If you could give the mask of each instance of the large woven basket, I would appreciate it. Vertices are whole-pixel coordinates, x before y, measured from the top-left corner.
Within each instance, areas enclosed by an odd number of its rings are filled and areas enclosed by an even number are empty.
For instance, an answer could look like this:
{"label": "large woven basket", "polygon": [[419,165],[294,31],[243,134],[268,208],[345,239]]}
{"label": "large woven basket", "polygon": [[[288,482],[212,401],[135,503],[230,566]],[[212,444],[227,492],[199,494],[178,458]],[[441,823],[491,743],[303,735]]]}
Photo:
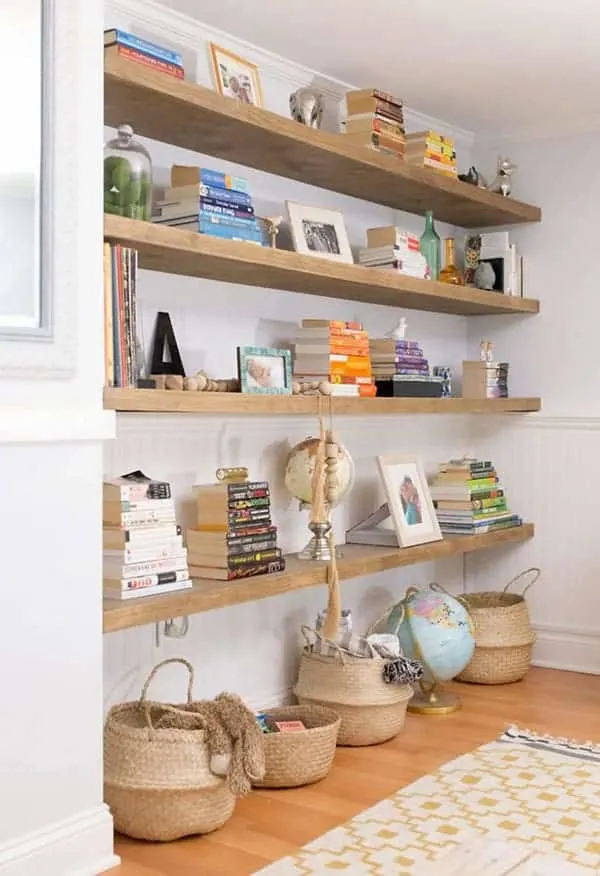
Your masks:
{"label": "large woven basket", "polygon": [[[474,624],[475,651],[472,660],[458,677],[459,681],[482,684],[505,684],[521,680],[530,668],[535,637],[531,624],[525,594],[538,579],[541,573],[539,568],[532,567],[519,574],[507,584],[503,591],[482,592],[465,594],[459,598],[468,610]],[[508,593],[511,586],[528,575],[532,575],[532,580],[518,593]]]}
{"label": "large woven basket", "polygon": [[329,773],[334,758],[338,733],[341,721],[339,715],[334,711],[326,707],[314,705],[297,705],[268,710],[269,717],[278,721],[302,721],[307,730],[265,734],[264,741],[265,750],[266,772],[263,781],[254,783],[256,787],[285,788],[297,787],[313,783],[322,779]]}
{"label": "large woven basket", "polygon": [[159,669],[169,663],[182,663],[189,671],[187,703],[191,704],[194,673],[191,663],[179,658],[171,658],[160,663],[153,669],[144,685],[140,699],[113,707],[108,714],[104,731],[104,784],[105,800],[111,810],[116,830],[133,838],[157,841],[169,841],[189,835],[209,833],[222,826],[233,813],[235,800],[226,780],[210,772],[208,750],[203,729],[156,729],[153,725],[159,715],[175,707],[149,701],[147,695],[149,685]]}
{"label": "large woven basket", "polygon": [[303,627],[303,633],[307,642],[301,657],[298,678],[294,693],[300,703],[326,706],[337,712],[341,719],[337,742],[339,746],[363,746],[381,743],[396,736],[404,726],[408,702],[414,694],[410,685],[387,684],[383,679],[383,668],[386,662],[373,651],[373,657],[353,657],[346,654],[332,640],[327,641],[334,650],[333,656],[325,656],[312,651],[308,634],[314,632]]}

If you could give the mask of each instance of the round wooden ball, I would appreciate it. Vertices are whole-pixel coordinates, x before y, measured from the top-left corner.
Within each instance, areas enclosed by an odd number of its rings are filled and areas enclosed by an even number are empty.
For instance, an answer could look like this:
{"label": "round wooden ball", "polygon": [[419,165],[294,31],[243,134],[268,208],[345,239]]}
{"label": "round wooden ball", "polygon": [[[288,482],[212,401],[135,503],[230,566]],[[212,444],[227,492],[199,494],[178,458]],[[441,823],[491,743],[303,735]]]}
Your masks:
{"label": "round wooden ball", "polygon": [[318,385],[319,392],[323,395],[331,395],[333,390],[333,386],[330,382],[326,381],[321,381]]}
{"label": "round wooden ball", "polygon": [[195,377],[184,378],[183,386],[184,390],[191,391],[198,391],[198,381]]}
{"label": "round wooden ball", "polygon": [[184,386],[184,380],[182,376],[178,375],[168,375],[166,379],[166,389],[171,390],[183,390]]}
{"label": "round wooden ball", "polygon": [[197,390],[200,391],[204,391],[207,389],[208,381],[207,376],[201,373],[196,374]]}
{"label": "round wooden ball", "polygon": [[298,381],[292,381],[292,394],[297,395],[297,394],[301,394],[302,390],[302,386],[300,382]]}

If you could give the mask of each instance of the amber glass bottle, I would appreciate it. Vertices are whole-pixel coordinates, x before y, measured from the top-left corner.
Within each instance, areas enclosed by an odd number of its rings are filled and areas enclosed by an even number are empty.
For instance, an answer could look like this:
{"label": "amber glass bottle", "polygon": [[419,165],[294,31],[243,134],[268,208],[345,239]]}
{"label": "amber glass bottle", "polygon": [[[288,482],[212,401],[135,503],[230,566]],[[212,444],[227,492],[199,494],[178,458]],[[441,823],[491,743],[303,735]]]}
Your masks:
{"label": "amber glass bottle", "polygon": [[443,282],[456,285],[460,285],[464,284],[464,279],[461,271],[455,266],[455,242],[454,238],[450,237],[444,239],[445,251],[445,267],[440,271],[439,278],[440,282]]}

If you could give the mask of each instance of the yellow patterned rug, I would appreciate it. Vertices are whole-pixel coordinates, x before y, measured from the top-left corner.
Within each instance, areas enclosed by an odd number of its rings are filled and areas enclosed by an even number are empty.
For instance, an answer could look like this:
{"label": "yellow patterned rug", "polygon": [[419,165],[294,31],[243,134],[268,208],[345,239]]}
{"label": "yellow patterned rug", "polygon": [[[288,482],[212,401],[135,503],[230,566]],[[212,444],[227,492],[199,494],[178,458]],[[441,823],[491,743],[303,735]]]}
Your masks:
{"label": "yellow patterned rug", "polygon": [[452,849],[485,839],[514,843],[549,856],[563,863],[565,875],[573,864],[584,868],[585,873],[600,873],[600,747],[591,743],[577,744],[565,739],[554,739],[511,728],[500,739],[446,764],[437,773],[426,776],[299,850],[296,854],[275,863],[261,871],[261,876],[311,876],[315,874],[342,876],[417,876],[426,865],[441,860],[439,874],[445,873],[443,858]]}

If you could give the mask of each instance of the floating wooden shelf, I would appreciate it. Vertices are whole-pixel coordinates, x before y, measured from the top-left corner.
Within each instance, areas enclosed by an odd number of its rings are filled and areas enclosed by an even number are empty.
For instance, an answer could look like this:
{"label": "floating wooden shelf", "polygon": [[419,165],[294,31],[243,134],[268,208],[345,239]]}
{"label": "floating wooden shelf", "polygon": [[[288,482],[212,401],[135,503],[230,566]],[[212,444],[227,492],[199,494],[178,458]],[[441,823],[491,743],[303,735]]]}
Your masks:
{"label": "floating wooden shelf", "polygon": [[[312,396],[269,396],[234,393],[214,393],[183,391],[106,388],[104,392],[104,408],[112,410],[127,412],[213,414],[236,416],[255,415],[315,415],[319,409],[319,398]],[[542,401],[538,398],[481,399],[461,398],[338,398],[332,399],[332,412],[337,415],[362,416],[416,414],[459,414],[523,413],[540,411]],[[329,401],[323,398],[320,403],[323,413],[329,409]]]}
{"label": "floating wooden shelf", "polygon": [[[292,556],[287,558],[286,572],[231,582],[208,580],[196,580],[192,589],[162,596],[144,597],[126,602],[104,601],[104,633],[157,622],[174,617],[199,613],[278,595],[300,589],[324,585],[326,581],[326,564],[302,561]],[[531,539],[535,533],[533,523],[493,533],[445,537],[442,541],[415,547],[400,549],[351,545],[343,545],[343,556],[338,563],[340,579],[348,579],[422,562],[426,562]]]}
{"label": "floating wooden shelf", "polygon": [[343,135],[313,130],[280,115],[235,101],[205,87],[165,76],[124,59],[105,59],[105,122],[115,127],[126,119],[138,134],[196,152],[217,157],[274,174],[413,213],[423,214],[432,209],[437,219],[464,227],[488,227],[541,221],[541,209],[446,177],[433,170],[416,168],[396,159],[348,142]]}
{"label": "floating wooden shelf", "polygon": [[513,297],[463,286],[456,286],[414,278],[379,269],[335,262],[329,260],[237,241],[231,241],[176,228],[160,226],[149,222],[105,215],[105,238],[138,249],[141,267],[150,270],[260,287],[271,290],[284,290],[334,298],[427,311],[463,315],[533,313],[539,312],[539,300]]}

